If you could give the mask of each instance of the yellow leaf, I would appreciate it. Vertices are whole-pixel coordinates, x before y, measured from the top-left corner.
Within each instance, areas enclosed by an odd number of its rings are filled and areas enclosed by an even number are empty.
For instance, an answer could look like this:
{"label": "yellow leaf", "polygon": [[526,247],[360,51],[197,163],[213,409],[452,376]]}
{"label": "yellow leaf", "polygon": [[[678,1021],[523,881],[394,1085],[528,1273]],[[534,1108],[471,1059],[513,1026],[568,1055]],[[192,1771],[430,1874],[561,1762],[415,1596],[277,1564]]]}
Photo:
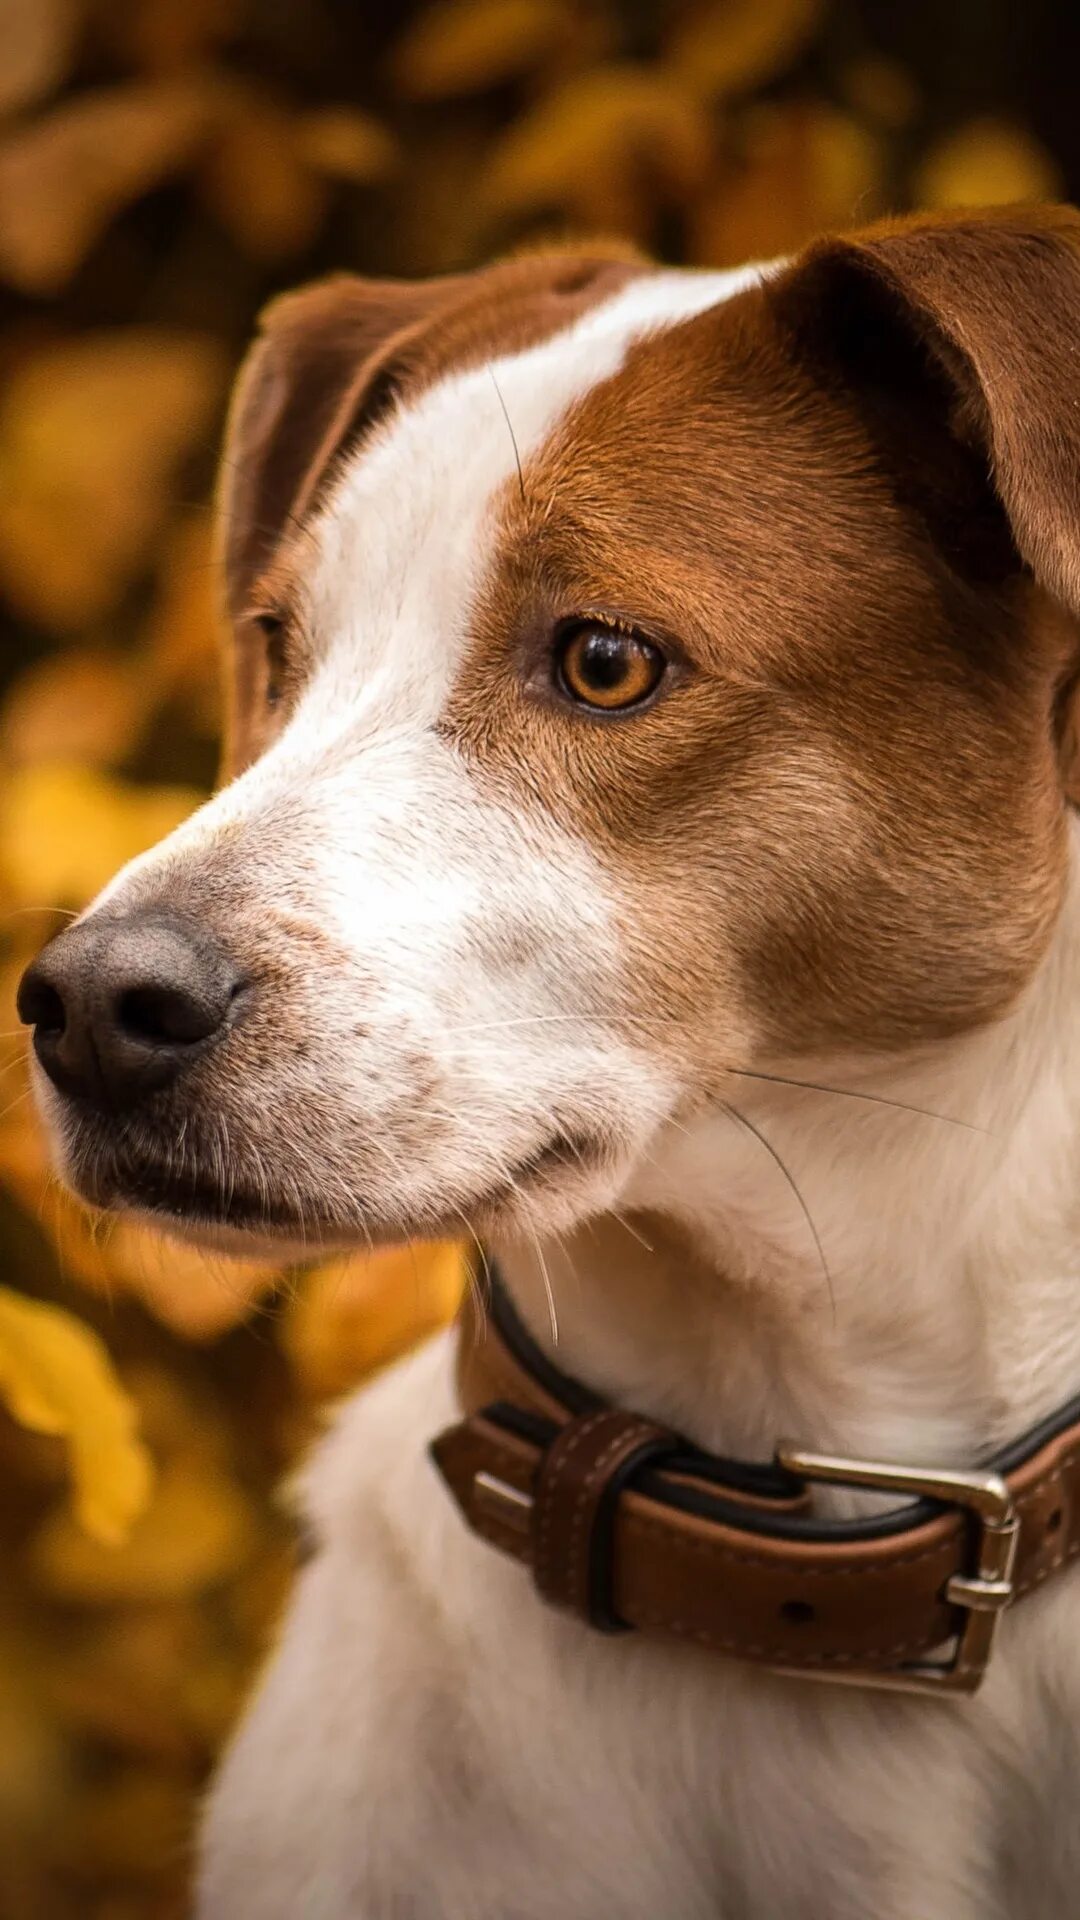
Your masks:
{"label": "yellow leaf", "polygon": [[1025,129],[991,118],[970,121],[934,148],[923,161],[916,175],[915,190],[917,201],[928,206],[972,206],[1059,198],[1063,190],[1063,179],[1055,162],[1034,136]]}
{"label": "yellow leaf", "polygon": [[357,109],[341,107],[320,109],[301,116],[295,123],[292,138],[295,152],[307,166],[334,177],[364,183],[383,178],[392,168],[398,155],[394,140],[375,118]]}
{"label": "yellow leaf", "polygon": [[123,1217],[114,1224],[101,1250],[109,1282],[140,1298],[161,1322],[185,1339],[198,1342],[215,1339],[247,1317],[258,1301],[280,1281],[280,1269],[264,1262],[231,1258],[216,1258],[193,1246],[167,1239]]}
{"label": "yellow leaf", "polygon": [[251,1506],[237,1485],[218,1472],[202,1470],[188,1460],[165,1465],[158,1478],[153,1499],[120,1547],[107,1551],[60,1512],[48,1518],[35,1537],[30,1550],[32,1571],[40,1588],[59,1599],[103,1605],[132,1600],[160,1601],[190,1598],[228,1579],[245,1563],[258,1542],[258,1532]]}
{"label": "yellow leaf", "polygon": [[795,61],[811,38],[822,14],[822,0],[714,0],[689,17],[670,41],[670,61],[703,94],[726,94],[748,90],[770,79]]}
{"label": "yellow leaf", "polygon": [[21,364],[8,381],[0,408],[0,584],[17,611],[33,621],[59,629],[84,626],[109,611],[160,527],[168,502],[168,490],[177,461],[207,430],[210,415],[225,384],[226,358],[217,344],[199,337],[126,329],[81,338],[46,350]]}
{"label": "yellow leaf", "polygon": [[540,63],[566,35],[571,22],[570,9],[554,0],[437,0],[413,21],[393,53],[390,74],[399,94],[413,100],[435,100],[494,87],[528,72]]}
{"label": "yellow leaf", "polygon": [[307,1275],[292,1303],[282,1329],[283,1344],[307,1392],[315,1399],[331,1398],[347,1391],[371,1371],[397,1357],[418,1340],[449,1321],[460,1301],[465,1275],[462,1251],[457,1243],[443,1242],[328,1262]]}
{"label": "yellow leaf", "polygon": [[0,46],[4,50],[0,68],[0,115],[23,108],[51,92],[66,73],[78,19],[73,0],[0,0]]}
{"label": "yellow leaf", "polygon": [[61,290],[119,210],[181,167],[191,156],[209,127],[212,98],[198,83],[163,81],[132,84],[81,94],[9,136],[0,152],[0,273],[22,291],[41,295]]}
{"label": "yellow leaf", "polygon": [[713,149],[709,117],[679,80],[649,67],[626,64],[575,76],[514,124],[494,153],[485,191],[488,204],[499,213],[520,213],[560,207],[587,221],[613,225],[636,224],[635,210],[653,197],[679,197],[692,191],[707,174]]}
{"label": "yellow leaf", "polygon": [[19,903],[31,907],[81,907],[132,857],[169,833],[204,797],[185,788],[139,787],[77,764],[47,762],[21,768],[8,777],[0,794],[0,864]]}
{"label": "yellow leaf", "polygon": [[112,1371],[105,1348],[94,1333],[62,1309],[23,1298],[6,1288],[0,1290],[0,1393],[16,1420],[37,1433],[66,1437],[70,1448],[75,1494],[75,1510],[87,1545],[87,1535],[109,1547],[119,1546],[147,1505],[152,1478],[149,1457],[136,1435],[136,1412]]}

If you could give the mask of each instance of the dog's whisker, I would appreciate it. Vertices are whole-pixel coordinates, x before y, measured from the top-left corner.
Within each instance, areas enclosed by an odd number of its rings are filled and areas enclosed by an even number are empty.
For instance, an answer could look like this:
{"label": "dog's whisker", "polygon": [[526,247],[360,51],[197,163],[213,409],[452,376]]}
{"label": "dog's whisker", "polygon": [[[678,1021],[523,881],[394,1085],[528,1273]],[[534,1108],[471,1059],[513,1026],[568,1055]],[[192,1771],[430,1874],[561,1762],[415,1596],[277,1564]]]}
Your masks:
{"label": "dog's whisker", "polygon": [[553,1345],[557,1346],[559,1342],[559,1326],[554,1294],[547,1264],[539,1237],[534,1228],[530,1228],[531,1235],[542,1280],[548,1309],[550,1330]]}
{"label": "dog's whisker", "polygon": [[25,1101],[30,1097],[30,1088],[24,1088],[0,1113],[0,1122],[5,1120]]}
{"label": "dog's whisker", "polygon": [[[531,1221],[525,1215],[525,1221],[529,1232],[544,1290],[547,1306],[552,1344],[557,1347],[559,1341],[559,1328],[558,1317],[550,1275],[539,1237]],[[515,1194],[520,1195],[521,1189],[510,1173],[505,1176],[507,1184]]]}
{"label": "dog's whisker", "polygon": [[646,1251],[651,1255],[655,1253],[655,1247],[636,1229],[632,1226],[626,1215],[617,1208],[612,1206],[607,1210],[619,1226]]}
{"label": "dog's whisker", "polygon": [[504,397],[493,368],[489,365],[487,370],[496,392],[513,448],[521,502],[525,502],[526,497],[520,453],[517,441]]}
{"label": "dog's whisker", "polygon": [[80,910],[68,908],[55,903],[47,904],[31,904],[9,909],[0,917],[0,921],[12,920],[18,917],[46,915],[61,917],[73,921],[79,917]]}
{"label": "dog's whisker", "polygon": [[725,1102],[720,1102],[723,1111],[735,1122],[749,1133],[763,1147],[779,1170],[792,1191],[811,1234],[828,1290],[834,1324],[836,1317],[836,1301],[832,1277],[819,1234],[808,1206],[792,1174],[777,1150],[760,1129],[735,1107]]}
{"label": "dog's whisker", "polygon": [[[993,1130],[975,1122],[871,1091],[836,1086],[760,1070],[754,1070],[727,1065],[721,1070],[733,1077],[750,1079],[818,1094],[850,1099],[889,1108],[990,1137],[995,1137]],[[469,1033],[486,1033],[503,1029],[571,1022],[590,1022],[648,1032],[649,1024],[645,1017],[596,1009],[511,1017],[506,1019],[470,1023],[446,1029],[444,1037],[452,1039]]]}
{"label": "dog's whisker", "polygon": [[838,1088],[823,1083],[811,1082],[771,1073],[728,1066],[723,1070],[733,1077],[749,1079],[826,1095],[857,1100],[883,1106],[993,1138],[993,1131],[977,1123],[875,1093],[848,1088]]}

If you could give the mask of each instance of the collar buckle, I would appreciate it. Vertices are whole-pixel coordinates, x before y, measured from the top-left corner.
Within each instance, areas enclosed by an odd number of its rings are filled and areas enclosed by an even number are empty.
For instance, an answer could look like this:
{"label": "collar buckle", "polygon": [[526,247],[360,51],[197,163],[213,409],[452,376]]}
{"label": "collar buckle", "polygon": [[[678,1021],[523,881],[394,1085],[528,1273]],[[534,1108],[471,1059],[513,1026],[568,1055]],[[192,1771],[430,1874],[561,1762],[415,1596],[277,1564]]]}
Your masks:
{"label": "collar buckle", "polygon": [[977,1523],[973,1571],[952,1575],[945,1588],[945,1597],[963,1616],[950,1652],[939,1661],[909,1662],[890,1669],[774,1667],[780,1673],[846,1685],[915,1694],[976,1693],[987,1669],[1001,1613],[1014,1597],[1012,1577],[1021,1524],[1004,1477],[994,1472],[905,1467],[888,1463],[813,1452],[788,1441],[777,1446],[776,1459],[784,1469],[806,1480],[871,1490],[893,1491],[962,1508]]}

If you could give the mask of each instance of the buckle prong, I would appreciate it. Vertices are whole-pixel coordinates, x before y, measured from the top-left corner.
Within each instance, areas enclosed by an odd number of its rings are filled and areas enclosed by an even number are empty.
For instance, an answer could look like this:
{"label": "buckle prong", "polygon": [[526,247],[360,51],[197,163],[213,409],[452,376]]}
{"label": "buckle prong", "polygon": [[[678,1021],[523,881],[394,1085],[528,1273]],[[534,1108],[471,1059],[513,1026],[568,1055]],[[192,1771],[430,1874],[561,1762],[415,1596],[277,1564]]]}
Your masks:
{"label": "buckle prong", "polygon": [[775,1672],[847,1685],[922,1694],[975,1693],[987,1668],[1000,1615],[1013,1597],[1012,1573],[1019,1536],[1019,1520],[1006,1482],[998,1473],[898,1466],[890,1463],[816,1453],[787,1441],[778,1445],[776,1459],[784,1469],[803,1479],[849,1487],[898,1492],[959,1507],[975,1516],[978,1526],[974,1571],[954,1574],[945,1586],[945,1599],[965,1615],[950,1654],[943,1659],[905,1663],[889,1669],[776,1667]]}

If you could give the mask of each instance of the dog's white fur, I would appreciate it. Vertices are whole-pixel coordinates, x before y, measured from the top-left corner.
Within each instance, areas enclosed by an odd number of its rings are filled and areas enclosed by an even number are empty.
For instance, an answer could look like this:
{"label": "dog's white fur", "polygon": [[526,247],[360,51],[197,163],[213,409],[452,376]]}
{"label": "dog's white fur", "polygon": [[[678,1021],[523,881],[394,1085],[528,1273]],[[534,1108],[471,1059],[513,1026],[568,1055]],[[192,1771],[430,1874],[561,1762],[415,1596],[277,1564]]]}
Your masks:
{"label": "dog's white fur", "polygon": [[[1080,835],[1072,828],[1072,882],[1051,950],[1017,1010],[993,1029],[897,1061],[822,1062],[853,1097],[758,1085],[740,1104],[796,1171],[828,1264],[774,1159],[727,1114],[685,1120],[678,1075],[590,1017],[620,956],[608,878],[585,844],[482,797],[437,727],[487,556],[492,502],[515,469],[503,406],[525,458],[641,331],[725,297],[744,277],[648,276],[546,344],[441,381],[394,417],[345,471],[309,529],[306,622],[320,655],[296,714],[269,753],[114,887],[113,895],[215,856],[232,839],[268,849],[267,912],[326,933],[338,957],[294,992],[333,1043],[298,1096],[291,1156],[331,1196],[357,1178],[387,1218],[447,1218],[540,1145],[550,1124],[600,1123],[617,1144],[601,1174],[566,1176],[520,1195],[499,1253],[525,1315],[570,1372],[716,1447],[761,1458],[784,1432],[818,1446],[906,1461],[962,1460],[1016,1433],[1080,1387],[1080,872]],[[300,1579],[279,1649],[210,1798],[201,1869],[200,1920],[658,1920],[1063,1920],[1080,1881],[1080,1824],[1071,1815],[1080,1749],[1080,1662],[1067,1583],[1008,1617],[985,1691],[970,1703],[909,1701],[776,1678],[679,1647],[595,1636],[540,1604],[523,1572],[468,1535],[428,1462],[425,1442],[455,1415],[447,1338],[439,1339],[350,1402],[306,1474],[304,1497],[320,1545]],[[430,1152],[406,1165],[394,1144],[418,1057],[438,1068]],[[625,1208],[671,1223],[652,1252],[618,1216]],[[535,961],[503,970],[501,942],[523,929]],[[941,1120],[856,1097],[860,1092],[933,1110]]]}

